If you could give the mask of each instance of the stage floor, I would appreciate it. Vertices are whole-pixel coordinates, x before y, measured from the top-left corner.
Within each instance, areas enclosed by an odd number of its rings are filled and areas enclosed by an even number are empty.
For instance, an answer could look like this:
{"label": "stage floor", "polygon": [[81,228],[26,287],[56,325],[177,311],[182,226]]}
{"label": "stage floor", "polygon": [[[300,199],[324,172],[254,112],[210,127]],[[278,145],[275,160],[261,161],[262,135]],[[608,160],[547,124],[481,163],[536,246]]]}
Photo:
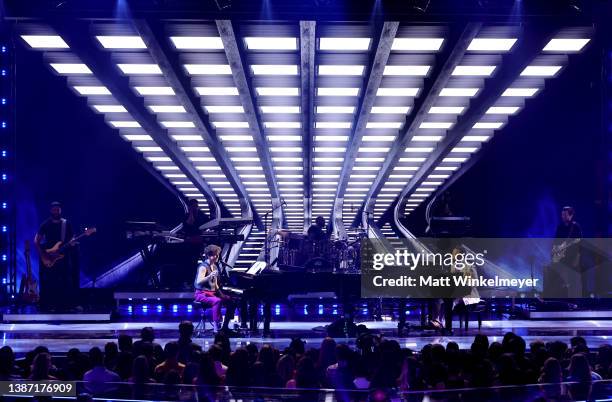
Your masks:
{"label": "stage floor", "polygon": [[[558,340],[568,343],[572,336],[583,336],[591,349],[609,343],[612,336],[612,320],[492,320],[483,322],[482,330],[478,331],[476,322],[470,322],[471,327],[467,331],[459,328],[459,322],[454,323],[455,333],[450,336],[442,336],[431,330],[416,330],[404,331],[402,338],[397,336],[397,323],[390,321],[368,321],[360,322],[376,333],[381,333],[386,339],[396,339],[404,348],[419,349],[430,343],[445,344],[451,340],[457,342],[461,348],[466,349],[470,347],[476,333],[488,334],[490,342],[500,341],[505,333],[511,331],[523,337],[528,344],[537,340],[547,342]],[[116,322],[112,323],[86,323],[70,324],[36,323],[0,324],[0,335],[2,335],[2,345],[9,345],[18,353],[24,353],[39,345],[46,345],[53,353],[61,353],[75,347],[85,351],[94,346],[103,347],[105,343],[117,339],[118,334],[128,334],[137,338],[142,327],[151,326],[156,329],[157,342],[163,345],[167,342],[176,339],[178,322]],[[260,345],[268,343],[278,348],[285,348],[293,337],[302,337],[310,347],[318,346],[325,335],[324,322],[272,322],[272,337],[263,337],[259,335],[232,338],[232,347],[238,347],[250,343]],[[213,342],[212,337],[204,337],[193,340],[206,348]],[[337,341],[354,345],[354,339],[337,338]],[[416,321],[409,324],[417,325]]]}

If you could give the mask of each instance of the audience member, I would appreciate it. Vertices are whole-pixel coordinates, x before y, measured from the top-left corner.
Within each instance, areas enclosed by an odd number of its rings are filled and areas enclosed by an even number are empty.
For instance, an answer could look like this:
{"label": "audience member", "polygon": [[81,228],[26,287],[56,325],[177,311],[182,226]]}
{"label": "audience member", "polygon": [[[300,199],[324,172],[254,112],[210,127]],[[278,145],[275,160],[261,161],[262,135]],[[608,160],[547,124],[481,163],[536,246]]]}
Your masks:
{"label": "audience member", "polygon": [[92,367],[92,369],[86,372],[83,376],[83,381],[90,382],[97,382],[101,383],[112,382],[120,382],[121,378],[114,372],[107,369],[104,365],[104,357],[102,351],[98,347],[90,348],[89,355],[90,364]]}
{"label": "audience member", "polygon": [[17,368],[15,366],[15,358],[13,350],[9,346],[5,346],[0,349],[0,381],[8,381],[15,380],[20,378]]}
{"label": "audience member", "polygon": [[29,379],[35,381],[50,380],[54,380],[58,379],[49,374],[50,370],[52,366],[51,358],[50,354],[46,352],[41,352],[43,353],[39,353],[34,357],[31,369],[31,373]]}
{"label": "audience member", "polygon": [[[351,390],[372,390],[374,395],[391,395],[395,392],[456,389],[469,387],[484,388],[540,383],[536,389],[549,399],[571,398],[588,399],[592,381],[612,378],[612,347],[605,345],[591,351],[584,337],[573,337],[570,345],[557,341],[545,343],[536,341],[527,346],[523,338],[511,332],[505,334],[502,341],[490,343],[485,335],[476,335],[469,349],[461,349],[453,340],[445,344],[427,344],[419,352],[401,348],[398,342],[369,334],[357,338],[357,350],[326,337],[318,348],[306,348],[303,339],[293,339],[287,348],[281,351],[266,343],[258,349],[254,344],[231,351],[229,338],[219,334],[207,353],[202,352],[201,347],[192,341],[193,323],[184,320],[179,327],[179,340],[166,343],[163,354],[154,353],[154,332],[148,327],[144,328],[139,341],[132,343],[132,337],[121,334],[116,343],[108,342],[103,352],[96,346],[86,354],[72,348],[63,358],[55,360],[60,363],[57,369],[47,348],[39,345],[15,363],[14,353],[9,346],[0,347],[0,381],[10,381],[26,378],[33,380],[85,380],[85,389],[95,394],[111,389],[108,385],[127,381],[138,386],[132,388],[145,395],[148,388],[144,384],[155,382],[169,386],[158,388],[168,397],[179,399],[177,384],[194,384],[200,386],[197,392],[202,399],[214,399],[219,386],[244,387],[299,388],[300,399],[316,396],[311,391],[322,387],[337,389],[336,398],[343,401],[350,399]],[[493,398],[495,390],[483,390],[483,399]],[[565,381],[578,383],[573,385],[559,384]]]}
{"label": "audience member", "polygon": [[156,366],[154,372],[154,377],[158,382],[162,382],[166,375],[170,371],[174,371],[178,373],[182,377],[186,365],[178,361],[179,346],[177,342],[169,342],[165,345],[164,350],[165,360],[161,363]]}
{"label": "audience member", "polygon": [[132,367],[132,372],[131,376],[128,381],[128,382],[136,384],[150,383],[155,382],[150,376],[150,371],[149,364],[147,359],[144,355],[140,355],[134,359]]}
{"label": "audience member", "polygon": [[191,341],[194,331],[194,327],[192,321],[182,321],[179,325],[179,333],[178,344],[179,346],[178,361],[182,363],[186,363],[190,361],[192,356],[192,352],[195,350],[202,351],[202,347]]}

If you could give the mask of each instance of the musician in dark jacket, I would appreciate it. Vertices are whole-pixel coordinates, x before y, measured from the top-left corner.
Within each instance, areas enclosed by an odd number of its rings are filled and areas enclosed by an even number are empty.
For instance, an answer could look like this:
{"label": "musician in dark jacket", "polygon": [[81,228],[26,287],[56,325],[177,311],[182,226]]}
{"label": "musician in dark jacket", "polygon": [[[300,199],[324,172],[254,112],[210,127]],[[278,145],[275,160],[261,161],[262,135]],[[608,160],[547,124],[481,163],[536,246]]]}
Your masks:
{"label": "musician in dark jacket", "polygon": [[555,274],[559,274],[561,284],[556,286],[562,288],[561,296],[576,297],[581,297],[586,291],[586,273],[582,270],[581,259],[580,244],[579,242],[582,237],[582,231],[580,226],[575,219],[575,211],[573,207],[569,206],[564,206],[561,212],[561,220],[556,229],[552,252],[553,256],[553,261],[557,261],[553,264],[553,279]]}
{"label": "musician in dark jacket", "polygon": [[188,210],[183,219],[182,224],[181,231],[185,236],[187,238],[200,235],[200,226],[209,221],[209,219],[207,215],[203,213],[199,207],[198,199],[193,198],[188,200],[187,204]]}
{"label": "musician in dark jacket", "polygon": [[[60,310],[69,308],[71,300],[75,300],[75,294],[79,287],[79,271],[77,261],[75,244],[70,243],[74,236],[72,225],[66,218],[62,217],[62,206],[58,201],[50,204],[50,217],[43,222],[35,235],[34,244],[41,259],[39,263],[40,305],[41,310]],[[46,251],[59,242],[70,245],[63,251],[64,257],[57,260],[50,268],[44,265],[42,257],[46,255]]]}
{"label": "musician in dark jacket", "polygon": [[577,243],[570,245],[568,244],[573,240],[582,238],[582,231],[580,225],[575,220],[575,212],[574,208],[570,206],[565,206],[561,212],[561,221],[556,228],[554,244],[558,246],[564,243],[568,246],[565,247],[565,256],[562,260],[565,264],[576,265],[579,252],[579,247]]}

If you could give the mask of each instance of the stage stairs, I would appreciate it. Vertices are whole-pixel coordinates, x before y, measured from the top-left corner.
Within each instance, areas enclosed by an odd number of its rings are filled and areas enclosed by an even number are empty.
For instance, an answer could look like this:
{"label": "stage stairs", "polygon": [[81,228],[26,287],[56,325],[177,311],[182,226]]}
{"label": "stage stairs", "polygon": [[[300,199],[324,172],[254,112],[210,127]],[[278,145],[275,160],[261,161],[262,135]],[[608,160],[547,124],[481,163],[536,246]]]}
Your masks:
{"label": "stage stairs", "polygon": [[239,271],[246,271],[258,258],[264,246],[265,233],[259,230],[254,226],[251,232],[246,240],[234,265],[234,270]]}

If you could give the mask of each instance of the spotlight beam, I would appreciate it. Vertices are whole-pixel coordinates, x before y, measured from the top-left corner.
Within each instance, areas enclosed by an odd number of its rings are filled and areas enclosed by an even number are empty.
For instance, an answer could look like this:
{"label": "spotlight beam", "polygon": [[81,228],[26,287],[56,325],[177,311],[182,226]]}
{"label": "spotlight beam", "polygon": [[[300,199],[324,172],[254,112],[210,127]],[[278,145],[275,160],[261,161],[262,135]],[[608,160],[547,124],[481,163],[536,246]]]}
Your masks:
{"label": "spotlight beam", "polygon": [[332,213],[332,221],[340,239],[344,239],[347,237],[346,230],[342,221],[342,208],[344,197],[350,176],[364,135],[371,110],[376,98],[378,89],[382,80],[384,69],[387,63],[390,53],[392,44],[399,27],[399,22],[384,22],[376,47],[376,51],[370,66],[370,70],[367,83],[362,100],[359,104],[353,131],[348,143],[342,169],[340,175]]}
{"label": "spotlight beam", "polygon": [[[409,125],[407,122],[399,133],[381,169],[374,180],[367,194],[363,204],[364,212],[372,213],[378,194],[390,175],[406,147],[419,128],[422,122],[427,118],[429,110],[434,104],[438,98],[440,92],[446,85],[450,79],[453,71],[463,58],[472,39],[476,37],[481,27],[482,23],[468,23],[461,35],[457,40],[451,52],[442,66],[439,72],[434,72],[436,78],[425,91],[428,95],[415,100],[421,104],[416,103],[414,109],[418,111],[412,115],[412,120]],[[366,219],[372,219],[372,215],[365,213],[361,216],[356,216],[357,221],[363,220],[365,226]]]}
{"label": "spotlight beam", "polygon": [[110,57],[98,57],[90,50],[98,48],[91,38],[88,32],[81,34],[88,29],[77,30],[72,25],[70,30],[62,24],[55,24],[54,28],[69,46],[71,50],[83,63],[87,65],[99,81],[111,92],[114,97],[154,140],[157,144],[180,170],[206,198],[209,204],[211,212],[217,217],[221,217],[221,207],[222,203],[194,166],[176,144],[171,140],[166,131],[149,112],[144,105],[143,99],[139,97],[130,89],[128,79],[118,75]]}
{"label": "spotlight beam", "polygon": [[301,105],[303,134],[302,138],[303,160],[304,205],[304,232],[306,232],[310,224],[312,217],[312,183],[311,179],[312,157],[312,144],[314,117],[315,69],[315,50],[316,42],[315,33],[316,25],[315,21],[300,21],[300,56],[301,64],[300,68],[301,74]]}
{"label": "spotlight beam", "polygon": [[276,209],[280,204],[278,185],[274,173],[272,161],[267,141],[264,135],[264,131],[261,118],[255,106],[256,102],[255,100],[254,89],[246,73],[244,51],[236,37],[231,20],[216,20],[217,27],[224,46],[225,51],[240,98],[242,104],[244,108],[244,112],[253,136],[253,140],[259,157],[272,200],[272,207]]}
{"label": "spotlight beam", "polygon": [[489,81],[479,97],[474,100],[469,110],[447,134],[407,184],[399,195],[393,212],[395,222],[399,223],[400,232],[403,227],[398,219],[402,216],[406,198],[425,180],[460,141],[485,114],[488,109],[500,98],[502,94],[541,51],[550,39],[550,34],[544,34],[537,32],[524,32],[522,40],[513,53],[505,56],[510,59],[502,63],[497,74],[499,79]]}
{"label": "spotlight beam", "polygon": [[170,57],[171,51],[165,41],[160,38],[145,20],[138,19],[132,22],[146,45],[150,55],[163,72],[169,84],[173,88],[177,98],[185,109],[194,119],[194,124],[208,145],[211,153],[216,160],[228,181],[238,196],[241,206],[242,218],[253,218],[257,226],[261,226],[261,221],[252,207],[250,198],[246,189],[225,148],[212,128],[208,119],[203,110],[199,105],[198,99],[190,88],[186,75],[180,75],[176,72],[182,70],[176,58]]}

